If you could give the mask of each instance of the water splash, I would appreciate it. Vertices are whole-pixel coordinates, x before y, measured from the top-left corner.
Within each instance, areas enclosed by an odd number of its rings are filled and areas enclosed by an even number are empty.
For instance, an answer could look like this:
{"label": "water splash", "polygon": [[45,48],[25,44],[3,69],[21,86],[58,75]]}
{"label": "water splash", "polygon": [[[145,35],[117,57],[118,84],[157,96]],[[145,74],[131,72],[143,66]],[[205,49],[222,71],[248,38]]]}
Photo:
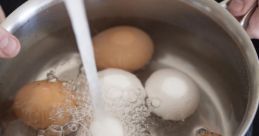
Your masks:
{"label": "water splash", "polygon": [[[59,107],[56,113],[51,117],[50,118],[54,120],[56,119],[64,116],[64,114],[68,114],[71,115],[71,120],[64,125],[52,125],[47,128],[47,129],[38,131],[38,136],[46,136],[50,135],[61,136],[68,136],[73,134],[73,136],[90,136],[89,129],[91,122],[93,118],[92,106],[90,98],[88,85],[86,79],[84,72],[81,71],[78,75],[78,77],[74,80],[68,81],[64,81],[62,86],[66,87],[64,91],[69,91],[74,95],[70,95],[68,99],[65,102],[65,106],[61,107]],[[59,80],[57,76],[56,77],[53,71],[52,71],[47,74],[48,79],[54,80],[52,79]],[[76,104],[76,107],[66,106],[66,104],[71,104],[71,100],[75,100]]]}
{"label": "water splash", "polygon": [[[132,89],[117,92],[125,92],[122,94],[120,94],[120,97],[114,97],[111,99],[106,97],[104,98],[106,110],[107,110],[112,113],[116,118],[120,120],[123,126],[125,132],[124,135],[127,136],[150,136],[150,134],[148,131],[147,123],[146,120],[149,115],[150,117],[150,111],[146,104],[146,100],[145,102],[146,97],[145,90],[140,88],[132,88]],[[109,89],[111,90],[106,92],[108,93],[111,91],[117,91],[115,90]]]}

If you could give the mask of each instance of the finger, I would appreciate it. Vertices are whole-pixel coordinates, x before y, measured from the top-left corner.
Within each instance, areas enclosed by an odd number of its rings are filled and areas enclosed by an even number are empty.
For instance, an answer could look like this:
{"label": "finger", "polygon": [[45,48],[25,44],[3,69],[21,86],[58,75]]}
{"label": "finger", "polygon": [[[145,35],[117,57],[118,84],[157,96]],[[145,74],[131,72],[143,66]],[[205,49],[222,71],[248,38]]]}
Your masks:
{"label": "finger", "polygon": [[229,3],[228,9],[230,12],[231,13],[235,16],[237,17],[242,16],[249,11],[249,10],[252,6],[256,0],[231,0],[230,5]]}
{"label": "finger", "polygon": [[259,39],[259,9],[257,8],[253,15],[252,14],[251,19],[248,26],[247,31],[250,37],[253,38]]}
{"label": "finger", "polygon": [[5,15],[3,10],[0,4],[0,22],[1,22],[5,19]]}
{"label": "finger", "polygon": [[0,26],[0,58],[12,58],[16,56],[20,50],[20,44],[16,37],[15,37],[8,32],[2,28]]}

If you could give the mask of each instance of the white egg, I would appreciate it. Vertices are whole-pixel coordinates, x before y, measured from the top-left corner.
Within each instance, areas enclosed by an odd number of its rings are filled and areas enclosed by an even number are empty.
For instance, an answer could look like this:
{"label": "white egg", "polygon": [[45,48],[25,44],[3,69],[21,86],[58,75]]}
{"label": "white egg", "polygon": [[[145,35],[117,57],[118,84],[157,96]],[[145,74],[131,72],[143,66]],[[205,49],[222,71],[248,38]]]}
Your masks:
{"label": "white egg", "polygon": [[[146,119],[150,114],[150,112],[146,106],[146,92],[140,80],[133,74],[123,70],[117,69],[107,69],[99,72],[99,79],[102,93],[104,102],[104,107],[108,114],[110,114],[117,119],[123,124],[124,132],[127,136],[135,136],[144,135],[146,129],[144,124]],[[112,134],[102,133],[102,136],[115,136]],[[111,129],[113,128],[108,128]]]}
{"label": "white egg", "polygon": [[151,107],[152,112],[166,120],[180,121],[185,119],[191,115],[195,112],[199,104],[200,98],[200,94],[198,86],[196,84],[190,77],[183,73],[177,70],[173,69],[162,69],[155,72],[150,76],[146,82],[145,87],[148,96],[151,102],[152,108]]}
{"label": "white egg", "polygon": [[94,136],[124,136],[123,127],[120,121],[117,119],[110,116],[103,116],[105,117],[95,119],[92,123],[91,126],[90,131],[91,129],[91,134]]}
{"label": "white egg", "polygon": [[131,73],[123,70],[111,68],[99,72],[98,74],[102,92],[104,97],[104,99],[107,103],[107,101],[111,101],[111,102],[118,99],[122,99],[130,101],[136,101],[138,97],[139,93],[145,93],[143,85],[137,77]]}

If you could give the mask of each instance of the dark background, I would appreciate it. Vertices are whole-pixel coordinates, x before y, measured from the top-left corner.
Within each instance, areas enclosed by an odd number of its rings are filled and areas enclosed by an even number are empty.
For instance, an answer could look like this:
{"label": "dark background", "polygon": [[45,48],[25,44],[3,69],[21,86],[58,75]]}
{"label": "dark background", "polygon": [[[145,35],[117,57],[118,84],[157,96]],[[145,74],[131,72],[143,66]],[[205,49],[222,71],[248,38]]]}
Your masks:
{"label": "dark background", "polygon": [[[2,5],[2,7],[5,12],[7,16],[14,10],[19,6],[27,0],[0,0],[0,5]],[[259,112],[255,119],[252,129],[253,129],[253,136],[259,136]],[[259,50],[259,40],[257,40],[253,39],[252,41],[254,44],[255,48],[258,54]],[[217,0],[215,1],[219,2],[222,0]]]}

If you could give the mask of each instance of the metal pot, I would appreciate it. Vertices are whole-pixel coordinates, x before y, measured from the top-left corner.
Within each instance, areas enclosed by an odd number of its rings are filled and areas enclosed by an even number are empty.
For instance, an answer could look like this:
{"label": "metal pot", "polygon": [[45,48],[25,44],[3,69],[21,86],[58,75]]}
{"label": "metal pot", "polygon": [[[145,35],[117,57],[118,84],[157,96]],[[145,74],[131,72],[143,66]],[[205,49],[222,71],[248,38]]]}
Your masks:
{"label": "metal pot", "polygon": [[[155,43],[155,54],[153,59],[145,70],[136,73],[144,82],[146,78],[153,71],[162,67],[173,67],[184,72],[194,79],[201,89],[201,103],[194,115],[188,118],[183,123],[176,123],[175,127],[169,130],[163,135],[167,136],[171,135],[184,136],[194,135],[197,129],[204,128],[220,133],[225,136],[241,136],[245,134],[251,123],[257,110],[259,90],[258,85],[258,65],[256,52],[247,34],[234,18],[214,1],[202,0],[123,0],[87,0],[86,5],[91,28],[93,35],[109,27],[117,25],[133,25],[138,27],[149,33]],[[0,60],[0,96],[1,114],[5,111],[6,101],[11,100],[21,86],[31,81],[43,79],[49,70],[54,70],[59,77],[66,80],[74,78],[80,66],[80,61],[78,54],[74,37],[66,10],[62,1],[52,0],[33,0],[27,2],[10,15],[2,25],[9,31],[19,38],[22,44],[22,50],[17,58],[10,60]]]}

